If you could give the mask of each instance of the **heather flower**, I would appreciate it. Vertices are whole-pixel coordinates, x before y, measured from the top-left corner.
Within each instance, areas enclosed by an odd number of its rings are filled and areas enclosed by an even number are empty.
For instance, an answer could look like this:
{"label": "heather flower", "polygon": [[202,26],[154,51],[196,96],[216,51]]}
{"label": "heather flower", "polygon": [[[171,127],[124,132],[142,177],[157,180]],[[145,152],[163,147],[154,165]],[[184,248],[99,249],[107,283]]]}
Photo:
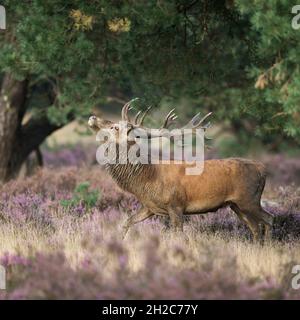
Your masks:
{"label": "heather flower", "polygon": [[20,266],[28,266],[30,262],[31,261],[27,258],[17,254],[12,254],[8,252],[5,252],[0,258],[0,265],[5,266],[3,267],[15,266],[19,265]]}
{"label": "heather flower", "polygon": [[44,150],[43,152],[43,156],[45,165],[51,167],[64,167],[69,166],[74,167],[74,166],[78,167],[86,163],[87,159],[85,151],[83,150],[81,146],[77,146],[73,148],[72,149],[64,147],[58,150],[49,152],[50,151]]}
{"label": "heather flower", "polygon": [[[129,232],[125,241],[121,239],[121,226],[124,220],[140,208],[140,204],[136,198],[120,190],[112,180],[98,165],[89,167],[83,166],[74,158],[81,158],[80,151],[73,151],[70,160],[65,152],[58,151],[51,161],[46,163],[46,167],[38,171],[33,175],[22,180],[14,180],[0,187],[0,215],[3,241],[1,243],[0,265],[7,267],[8,287],[6,291],[0,291],[0,299],[184,299],[300,299],[299,291],[289,289],[291,265],[299,264],[297,250],[299,243],[300,227],[299,188],[295,186],[284,187],[275,184],[272,190],[266,190],[263,207],[275,217],[271,245],[265,249],[249,242],[250,234],[248,229],[230,209],[221,209],[214,213],[185,217],[185,236],[175,235],[169,227],[169,221],[154,217],[136,225]],[[254,276],[247,272],[249,261],[254,264],[269,263],[269,251],[278,250],[276,257],[283,260],[271,262],[278,264],[277,268],[288,275],[272,275],[270,270],[263,272],[256,264],[252,271],[257,270]],[[88,182],[88,192],[73,206],[62,206],[62,200],[74,198],[74,190],[84,181]],[[280,167],[280,174],[290,181],[298,167],[298,161],[294,161],[290,172],[288,166]],[[93,190],[100,193],[102,198],[92,199],[92,205],[88,208],[83,200]],[[87,151],[78,147],[86,155],[81,159],[90,157]],[[255,254],[261,255],[264,251],[262,261]],[[252,261],[247,259],[253,253]],[[10,234],[10,241],[5,241]],[[94,149],[90,153],[94,157]]]}

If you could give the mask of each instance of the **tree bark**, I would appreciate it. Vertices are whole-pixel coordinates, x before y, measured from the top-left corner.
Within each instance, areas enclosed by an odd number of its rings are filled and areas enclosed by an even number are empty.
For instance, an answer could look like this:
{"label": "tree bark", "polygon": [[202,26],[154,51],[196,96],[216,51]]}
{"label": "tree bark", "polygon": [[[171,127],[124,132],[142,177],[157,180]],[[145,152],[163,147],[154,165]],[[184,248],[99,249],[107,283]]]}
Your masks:
{"label": "tree bark", "polygon": [[16,81],[10,74],[6,74],[3,79],[1,88],[0,103],[0,181],[4,181],[8,179],[10,161],[15,151],[14,148],[16,139],[17,139],[25,109],[25,104],[28,84],[27,80],[21,81]]}
{"label": "tree bark", "polygon": [[56,130],[63,127],[50,123],[46,115],[30,119],[26,124],[22,125],[22,121],[26,110],[26,102],[28,87],[28,80],[20,81],[15,80],[11,75],[6,74],[2,82],[0,97],[0,183],[6,182],[8,180],[17,176],[20,170],[22,165],[32,151],[36,150],[43,142],[46,138]]}

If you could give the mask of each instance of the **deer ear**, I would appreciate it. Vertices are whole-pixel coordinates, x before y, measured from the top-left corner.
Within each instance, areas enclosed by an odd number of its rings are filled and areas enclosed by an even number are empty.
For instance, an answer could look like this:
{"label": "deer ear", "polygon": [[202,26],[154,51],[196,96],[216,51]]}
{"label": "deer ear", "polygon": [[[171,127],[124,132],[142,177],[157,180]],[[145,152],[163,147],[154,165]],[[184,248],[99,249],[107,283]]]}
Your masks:
{"label": "deer ear", "polygon": [[97,118],[98,120],[98,126],[102,128],[112,127],[111,126],[115,123],[113,122],[112,121],[99,118]]}

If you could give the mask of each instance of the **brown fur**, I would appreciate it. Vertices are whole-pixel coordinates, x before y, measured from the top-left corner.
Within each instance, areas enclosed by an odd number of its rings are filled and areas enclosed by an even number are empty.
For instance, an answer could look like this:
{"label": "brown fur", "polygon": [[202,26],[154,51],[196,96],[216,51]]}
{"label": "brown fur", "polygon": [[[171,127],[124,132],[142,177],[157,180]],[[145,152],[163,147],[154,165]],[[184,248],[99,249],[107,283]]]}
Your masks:
{"label": "brown fur", "polygon": [[263,224],[269,233],[273,219],[271,215],[262,209],[260,202],[266,179],[266,171],[264,165],[259,162],[237,158],[216,160],[208,160],[204,162],[204,169],[201,175],[185,175],[185,168],[191,166],[185,163],[179,164],[110,164],[105,167],[121,188],[135,195],[143,205],[140,211],[128,219],[124,226],[124,237],[131,225],[142,221],[154,215],[169,215],[172,226],[177,230],[183,230],[183,215],[198,214],[215,211],[220,208],[229,205],[242,221],[248,225],[256,240],[259,236],[259,225]]}

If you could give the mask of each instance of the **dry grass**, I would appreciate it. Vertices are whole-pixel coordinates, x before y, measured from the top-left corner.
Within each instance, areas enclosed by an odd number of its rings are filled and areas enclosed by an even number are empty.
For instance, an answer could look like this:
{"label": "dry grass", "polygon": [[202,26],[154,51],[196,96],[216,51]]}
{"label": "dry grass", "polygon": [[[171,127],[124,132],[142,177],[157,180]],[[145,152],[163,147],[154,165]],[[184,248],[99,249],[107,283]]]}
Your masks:
{"label": "dry grass", "polygon": [[[170,256],[165,258],[179,268],[191,267],[195,268],[207,263],[212,263],[216,269],[220,268],[228,261],[235,260],[238,272],[237,277],[246,278],[262,278],[271,277],[281,281],[286,266],[300,260],[300,242],[292,245],[273,241],[267,243],[263,246],[232,237],[230,238],[223,234],[195,234],[188,225],[184,230],[187,237],[166,232],[162,233],[160,245],[162,253],[170,248],[180,247],[190,259],[181,259]],[[116,224],[113,228],[103,221],[99,221],[99,226],[95,226],[94,231],[89,230],[89,234],[86,233],[86,225],[91,223],[90,219],[73,225],[62,224],[53,234],[27,225],[23,228],[10,224],[4,224],[0,226],[0,256],[7,252],[14,253],[29,257],[35,252],[53,253],[59,250],[65,254],[72,266],[76,267],[89,251],[89,236],[94,241],[99,236],[101,241],[109,239],[120,239],[120,225]],[[129,236],[123,242],[129,256],[129,264],[132,271],[137,271],[143,267],[143,247],[145,239],[157,236],[159,225],[152,226],[147,224],[135,227]],[[101,247],[97,250],[101,257]]]}
{"label": "dry grass", "polygon": [[[11,255],[32,260],[34,271],[26,266],[21,271],[29,279],[34,279],[29,282],[15,272],[15,268],[10,269],[10,286],[3,298],[87,298],[111,297],[122,298],[163,298],[167,297],[180,298],[275,298],[290,297],[290,281],[292,265],[300,263],[300,241],[296,239],[283,243],[274,239],[263,246],[249,242],[249,233],[236,219],[233,213],[222,210],[216,213],[194,218],[186,223],[184,234],[175,234],[169,231],[163,231],[164,225],[158,220],[147,221],[132,228],[124,241],[121,240],[120,230],[126,216],[135,210],[134,199],[118,190],[112,181],[98,168],[83,168],[79,170],[72,169],[44,170],[23,181],[14,181],[4,186],[0,192],[2,196],[0,204],[0,212],[4,222],[0,224],[0,256]],[[60,205],[61,199],[71,196],[75,186],[82,181],[90,181],[91,187],[100,189],[102,194],[96,206],[78,214],[74,208],[65,208]],[[42,273],[38,271],[45,263],[51,265],[60,263],[70,279],[86,279],[86,274],[82,275],[82,271],[92,273],[94,279],[101,275],[101,285],[95,280],[86,280],[76,294],[70,290],[67,284],[58,290],[57,286],[62,280],[56,277],[56,272],[53,266],[46,271],[55,275],[40,279]],[[64,257],[64,262],[56,262],[55,258],[46,258],[58,254]],[[160,286],[170,287],[175,293],[166,293]],[[35,257],[42,253],[47,262],[41,262]],[[123,268],[126,272],[121,285],[119,278]],[[108,294],[104,283],[113,288]],[[193,288],[194,279],[199,279],[199,284]],[[229,220],[231,226],[228,230],[224,227]],[[31,194],[41,197],[32,201]],[[149,294],[149,283],[155,287]],[[47,292],[50,280],[52,293]],[[137,274],[140,278],[137,284],[135,279]],[[71,278],[71,270],[76,273]],[[39,205],[32,205],[35,200]],[[36,282],[42,283],[41,288]],[[140,290],[143,283],[144,291]],[[132,284],[133,288],[127,289]]]}

